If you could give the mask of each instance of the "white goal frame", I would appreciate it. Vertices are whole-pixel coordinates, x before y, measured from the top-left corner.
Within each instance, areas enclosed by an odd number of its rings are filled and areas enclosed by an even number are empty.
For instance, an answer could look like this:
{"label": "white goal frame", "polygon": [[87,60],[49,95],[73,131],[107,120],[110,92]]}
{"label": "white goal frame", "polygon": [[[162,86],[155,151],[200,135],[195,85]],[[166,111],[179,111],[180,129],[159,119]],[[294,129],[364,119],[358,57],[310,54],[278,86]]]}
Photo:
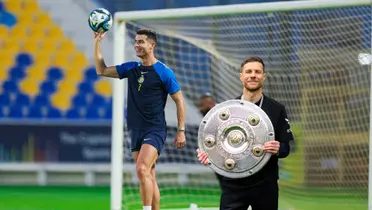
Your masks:
{"label": "white goal frame", "polygon": [[[125,23],[127,21],[165,19],[195,17],[201,17],[225,15],[240,14],[248,14],[268,12],[280,12],[298,10],[336,8],[355,6],[363,6],[372,5],[372,0],[316,0],[302,1],[298,1],[263,3],[254,3],[240,4],[221,6],[214,6],[174,9],[167,9],[140,11],[116,12],[114,15],[114,25],[113,29],[114,37],[114,63],[119,64],[126,61],[125,54],[125,47],[126,42],[125,37],[126,32]],[[112,142],[111,165],[111,210],[122,210],[122,182],[123,162],[124,124],[124,109],[127,79],[121,80],[117,79],[113,81],[113,104],[112,127]],[[372,210],[372,173],[369,173],[368,189],[368,209]],[[370,123],[370,137],[369,150],[372,151],[372,123]],[[372,153],[370,151],[369,155],[369,169],[372,170]],[[372,118],[372,112],[370,112],[370,122]],[[370,107],[372,107],[372,100],[370,100]],[[358,59],[356,54],[355,59]]]}

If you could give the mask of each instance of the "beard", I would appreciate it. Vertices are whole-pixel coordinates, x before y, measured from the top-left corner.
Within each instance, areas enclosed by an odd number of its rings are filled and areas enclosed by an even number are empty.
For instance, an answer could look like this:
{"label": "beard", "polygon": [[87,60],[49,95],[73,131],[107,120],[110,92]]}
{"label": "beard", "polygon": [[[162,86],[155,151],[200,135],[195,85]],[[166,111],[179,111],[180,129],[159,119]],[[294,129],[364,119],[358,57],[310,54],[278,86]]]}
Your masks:
{"label": "beard", "polygon": [[146,58],[148,55],[148,54],[145,49],[140,49],[138,53],[136,50],[136,56],[142,59]]}
{"label": "beard", "polygon": [[142,59],[146,57],[146,54],[144,53],[141,54],[136,56]]}
{"label": "beard", "polygon": [[247,85],[244,86],[244,88],[250,92],[254,92],[258,90],[262,87],[262,84],[260,83],[255,87],[250,87]]}

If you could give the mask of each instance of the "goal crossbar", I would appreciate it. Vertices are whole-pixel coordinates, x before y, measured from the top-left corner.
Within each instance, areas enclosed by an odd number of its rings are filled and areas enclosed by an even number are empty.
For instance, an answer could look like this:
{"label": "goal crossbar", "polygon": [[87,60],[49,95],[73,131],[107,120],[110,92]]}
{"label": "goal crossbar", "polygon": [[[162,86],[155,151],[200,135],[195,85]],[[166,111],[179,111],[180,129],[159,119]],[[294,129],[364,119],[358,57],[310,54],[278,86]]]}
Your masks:
{"label": "goal crossbar", "polygon": [[163,19],[196,17],[219,16],[226,15],[249,14],[271,12],[281,12],[297,10],[322,9],[338,8],[354,6],[364,6],[371,5],[371,0],[310,0],[308,1],[301,1],[279,2],[259,3],[237,4],[222,6],[214,6],[198,7],[186,8],[166,9],[162,9],[146,11],[141,10],[139,11],[117,12],[114,15],[115,22],[142,20],[150,20]]}

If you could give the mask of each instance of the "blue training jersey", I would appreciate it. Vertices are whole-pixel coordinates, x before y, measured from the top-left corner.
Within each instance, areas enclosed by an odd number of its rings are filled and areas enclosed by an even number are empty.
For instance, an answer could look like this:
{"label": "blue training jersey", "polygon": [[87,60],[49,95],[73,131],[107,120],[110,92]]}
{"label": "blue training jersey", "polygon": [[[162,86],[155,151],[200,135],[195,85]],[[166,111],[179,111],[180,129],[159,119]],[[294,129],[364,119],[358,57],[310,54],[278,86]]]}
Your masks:
{"label": "blue training jersey", "polygon": [[144,66],[139,62],[127,62],[120,65],[115,65],[120,79],[127,78],[128,80],[128,94],[127,123],[129,129],[140,130],[157,129],[161,130],[166,129],[166,125],[164,109],[166,104],[168,94],[172,95],[181,89],[173,71],[159,60],[158,62],[151,66]]}

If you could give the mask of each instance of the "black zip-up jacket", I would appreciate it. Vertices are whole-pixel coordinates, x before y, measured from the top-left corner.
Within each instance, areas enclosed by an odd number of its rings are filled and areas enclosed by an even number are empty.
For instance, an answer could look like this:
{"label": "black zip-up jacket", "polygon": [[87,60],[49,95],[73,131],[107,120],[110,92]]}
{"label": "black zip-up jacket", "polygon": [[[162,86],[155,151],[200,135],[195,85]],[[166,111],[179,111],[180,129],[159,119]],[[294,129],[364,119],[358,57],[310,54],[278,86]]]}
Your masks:
{"label": "black zip-up jacket", "polygon": [[[290,147],[289,142],[294,140],[292,133],[290,129],[290,125],[287,116],[286,110],[284,105],[265,95],[263,95],[263,101],[261,109],[268,115],[273,125],[275,132],[275,140],[280,141],[280,147],[278,155],[272,155],[270,159],[264,167],[259,171],[255,174],[248,177],[236,179],[229,178],[216,174],[219,180],[222,188],[228,187],[239,188],[245,188],[256,185],[261,183],[265,180],[276,183],[279,178],[278,158],[284,158],[288,156],[290,152]],[[262,98],[255,104],[259,105]],[[241,96],[240,96],[235,99],[241,99]]]}

